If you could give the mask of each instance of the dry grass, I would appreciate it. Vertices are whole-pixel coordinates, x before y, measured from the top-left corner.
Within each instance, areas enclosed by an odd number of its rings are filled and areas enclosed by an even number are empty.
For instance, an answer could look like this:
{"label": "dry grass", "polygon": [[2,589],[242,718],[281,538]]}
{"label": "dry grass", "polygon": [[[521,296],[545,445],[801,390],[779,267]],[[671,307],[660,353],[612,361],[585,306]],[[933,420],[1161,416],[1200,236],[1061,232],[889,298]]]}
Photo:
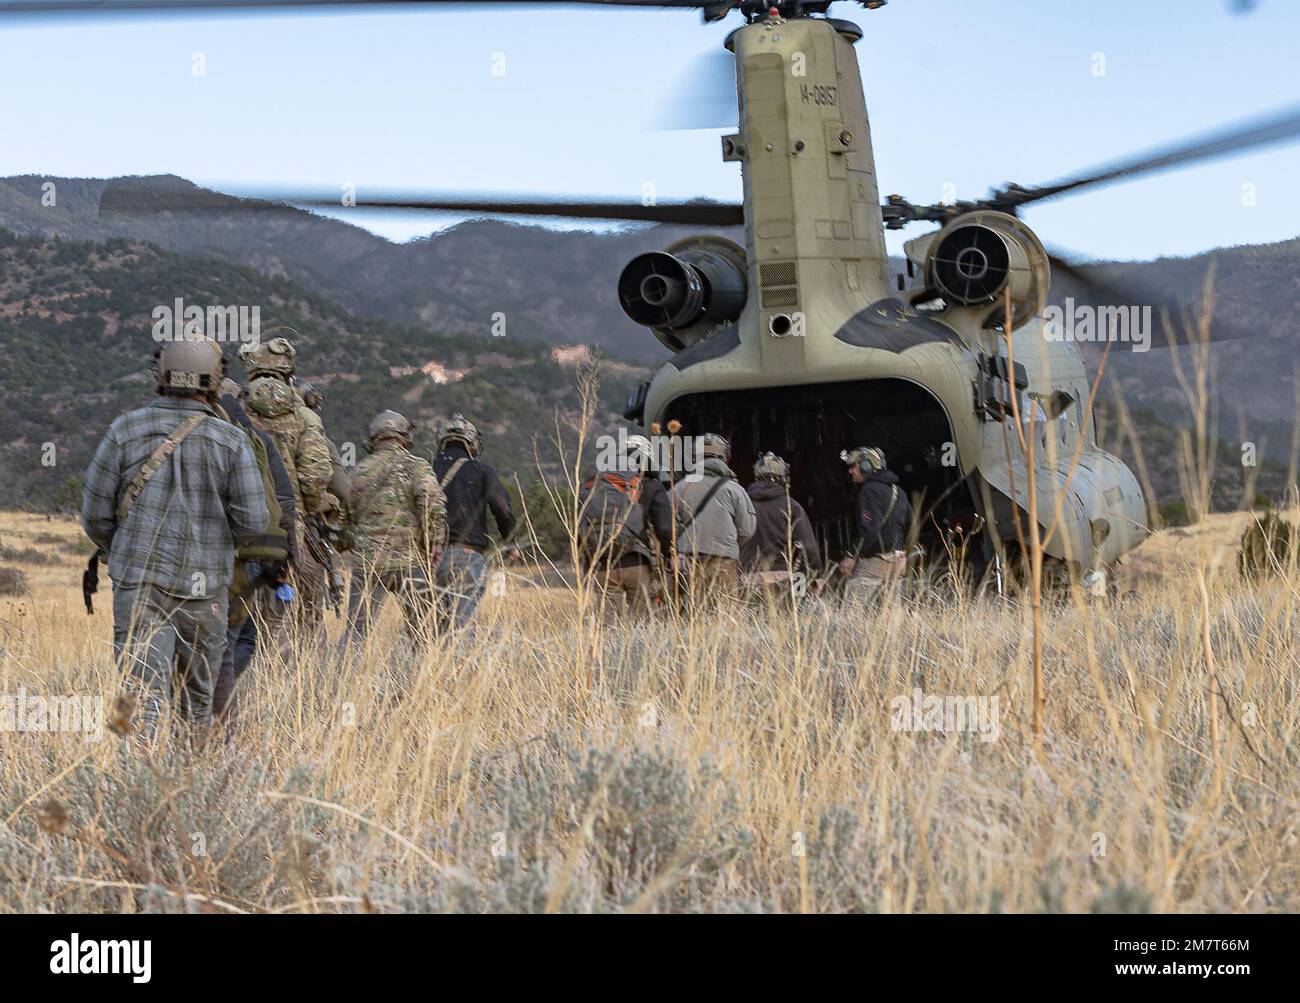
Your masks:
{"label": "dry grass", "polygon": [[[1114,605],[1073,600],[1044,608],[1047,706],[1043,760],[1032,752],[1029,634],[1024,609],[995,600],[929,600],[864,615],[821,604],[791,619],[737,607],[683,621],[616,627],[578,609],[583,597],[514,580],[504,596],[487,598],[472,645],[427,645],[411,665],[401,700],[401,634],[392,608],[362,658],[257,665],[243,694],[243,717],[225,742],[199,756],[174,746],[147,758],[117,735],[0,734],[0,910],[38,910],[473,910],[1290,911],[1300,907],[1299,578],[1244,587],[1229,560],[1214,561],[1215,541],[1234,540],[1240,528],[1228,517],[1153,539],[1131,563],[1142,570],[1139,595]],[[6,514],[0,521],[4,541],[64,555],[58,566],[27,566],[32,596],[0,601],[0,693],[115,695],[106,591],[93,618],[81,609],[77,558],[35,535],[78,536],[74,525]],[[892,729],[890,701],[920,687],[926,694],[999,697],[999,736]],[[1206,670],[1207,636],[1219,688],[1217,769]],[[1208,575],[1209,623],[1203,621],[1195,569]]]}

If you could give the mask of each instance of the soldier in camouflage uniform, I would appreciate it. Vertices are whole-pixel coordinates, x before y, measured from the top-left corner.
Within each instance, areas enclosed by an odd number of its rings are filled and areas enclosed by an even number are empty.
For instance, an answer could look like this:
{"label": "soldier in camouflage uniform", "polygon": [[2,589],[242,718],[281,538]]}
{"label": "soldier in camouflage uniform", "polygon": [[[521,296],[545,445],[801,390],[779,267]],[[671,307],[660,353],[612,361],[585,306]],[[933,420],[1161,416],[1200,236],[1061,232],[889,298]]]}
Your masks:
{"label": "soldier in camouflage uniform", "polygon": [[[332,439],[326,436],[326,442],[330,451],[333,473],[327,488],[339,501],[341,509],[346,512],[350,496],[351,486],[350,475],[337,445]],[[295,388],[304,404],[319,416],[323,413],[324,396],[321,390],[306,382],[299,382]]]}
{"label": "soldier in camouflage uniform", "polygon": [[327,489],[334,473],[329,447],[319,416],[303,403],[292,384],[296,370],[296,351],[284,337],[276,337],[266,342],[242,345],[238,353],[250,380],[245,397],[245,409],[255,427],[273,439],[293,482],[298,518],[295,525],[295,563],[290,572],[296,596],[289,605],[267,590],[258,591],[258,615],[284,658],[290,657],[295,633],[311,641],[321,641],[327,584],[326,569],[317,561],[306,544],[307,523],[317,516],[331,523],[341,519],[340,502]]}
{"label": "soldier in camouflage uniform", "polygon": [[378,414],[369,427],[370,455],[358,465],[352,476],[352,491],[348,514],[353,540],[351,553],[352,577],[345,645],[360,645],[372,627],[386,592],[400,598],[408,634],[414,643],[427,635],[435,604],[433,578],[443,552],[447,532],[444,494],[428,462],[411,453],[413,426],[402,414],[389,410]]}

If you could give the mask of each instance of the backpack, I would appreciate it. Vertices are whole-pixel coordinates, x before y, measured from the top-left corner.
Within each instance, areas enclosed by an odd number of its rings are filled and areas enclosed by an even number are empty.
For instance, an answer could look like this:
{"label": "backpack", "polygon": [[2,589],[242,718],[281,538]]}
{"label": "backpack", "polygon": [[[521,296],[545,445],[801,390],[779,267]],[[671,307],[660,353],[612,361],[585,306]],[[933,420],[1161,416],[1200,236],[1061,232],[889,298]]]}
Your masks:
{"label": "backpack", "polygon": [[625,478],[615,474],[601,474],[588,479],[582,487],[578,520],[578,533],[581,550],[590,560],[616,561],[643,544],[645,529],[644,510],[640,504],[641,476]]}
{"label": "backpack", "polygon": [[268,525],[264,533],[253,541],[240,546],[236,553],[237,562],[256,561],[267,563],[286,561],[289,556],[288,538],[281,524],[283,513],[278,500],[265,444],[260,437],[248,429],[241,429],[246,436],[258,467],[269,515]]}
{"label": "backpack", "polygon": [[283,513],[278,498],[265,442],[257,433],[251,421],[236,401],[224,401],[217,406],[218,411],[227,421],[244,434],[256,462],[262,483],[269,516],[268,526],[261,536],[237,548],[236,564],[251,561],[267,563],[283,562],[289,559],[290,551],[288,536],[281,524]]}

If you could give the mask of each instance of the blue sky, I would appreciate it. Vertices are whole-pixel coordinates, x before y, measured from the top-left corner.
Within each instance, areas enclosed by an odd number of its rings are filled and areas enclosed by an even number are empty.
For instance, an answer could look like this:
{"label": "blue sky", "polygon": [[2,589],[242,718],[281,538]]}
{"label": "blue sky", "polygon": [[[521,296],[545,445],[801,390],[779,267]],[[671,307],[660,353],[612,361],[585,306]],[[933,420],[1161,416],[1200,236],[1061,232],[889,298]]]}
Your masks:
{"label": "blue sky", "polygon": [[[702,55],[715,51],[740,18],[705,27],[691,12],[475,7],[404,12],[300,14],[0,23],[0,173],[100,176],[170,172],[208,183],[301,185],[334,189],[344,183],[439,190],[532,192],[638,198],[649,181],[661,200],[740,197],[739,166],[720,162],[717,131],[655,132],[655,111]],[[867,33],[859,48],[882,190],[936,202],[949,182],[966,198],[1009,180],[1035,184],[1237,120],[1300,104],[1300,2],[1259,0],[1250,15],[1235,14],[1233,0],[895,0],[876,13],[842,2],[834,13],[861,23]],[[1028,211],[1026,219],[1048,243],[1094,257],[1145,258],[1300,235],[1300,143],[1107,189]],[[425,216],[366,223],[395,240],[449,224],[451,218]],[[202,53],[206,74],[193,75],[195,53]],[[1255,205],[1242,204],[1244,185],[1253,185]]]}

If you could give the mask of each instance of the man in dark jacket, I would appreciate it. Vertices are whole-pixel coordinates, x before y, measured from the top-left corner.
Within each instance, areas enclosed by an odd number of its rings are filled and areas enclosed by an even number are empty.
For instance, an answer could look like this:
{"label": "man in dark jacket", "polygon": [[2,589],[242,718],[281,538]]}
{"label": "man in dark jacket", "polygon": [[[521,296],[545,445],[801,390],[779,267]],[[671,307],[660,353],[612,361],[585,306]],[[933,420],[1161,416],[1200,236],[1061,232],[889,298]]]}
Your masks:
{"label": "man in dark jacket", "polygon": [[841,453],[842,460],[848,464],[848,475],[859,486],[856,507],[856,540],[854,548],[840,562],[840,570],[848,579],[844,596],[857,602],[873,599],[887,590],[894,591],[900,584],[906,564],[906,536],[911,517],[911,507],[905,492],[898,486],[899,478],[886,468],[886,457],[880,448],[862,446]]}
{"label": "man in dark jacket", "polygon": [[584,570],[593,572],[605,595],[606,609],[613,613],[647,614],[661,589],[656,567],[658,555],[670,553],[673,531],[673,513],[668,491],[650,469],[653,449],[645,436],[634,435],[623,438],[620,449],[584,483],[581,499],[580,532],[582,539],[581,554]]}
{"label": "man in dark jacket", "polygon": [[[268,563],[240,560],[238,553],[228,608],[227,641],[213,695],[213,711],[216,718],[227,719],[233,716],[236,706],[236,683],[248,666],[256,651],[258,634],[255,617],[251,613],[257,588],[274,590],[287,582],[287,562]],[[219,404],[228,420],[262,443],[280,511],[279,528],[284,535],[291,563],[294,557],[296,506],[292,479],[273,439],[252,424],[241,404],[242,389],[234,380],[222,380]]]}
{"label": "man in dark jacket", "polygon": [[646,529],[646,542],[652,551],[658,551],[652,555],[660,565],[666,561],[671,553],[674,539],[674,512],[668,488],[661,479],[653,461],[653,448],[649,439],[640,435],[630,435],[626,439],[629,463],[642,473],[642,487],[640,497]]}
{"label": "man in dark jacket", "polygon": [[[509,498],[494,469],[477,458],[481,450],[481,437],[476,427],[460,413],[454,413],[440,428],[438,439],[440,451],[432,466],[446,497],[447,545],[437,571],[438,597],[438,626],[443,632],[453,625],[459,630],[467,630],[486,588],[487,567],[485,553],[491,545],[487,525],[487,514],[491,512],[502,542],[508,545],[516,524]],[[515,552],[512,544],[506,549],[507,559],[512,559]]]}
{"label": "man in dark jacket", "polygon": [[755,510],[757,525],[754,535],[741,546],[741,564],[750,585],[792,588],[796,580],[794,574],[820,568],[820,550],[805,509],[788,494],[789,463],[768,451],[754,465],[754,481],[746,488]]}

